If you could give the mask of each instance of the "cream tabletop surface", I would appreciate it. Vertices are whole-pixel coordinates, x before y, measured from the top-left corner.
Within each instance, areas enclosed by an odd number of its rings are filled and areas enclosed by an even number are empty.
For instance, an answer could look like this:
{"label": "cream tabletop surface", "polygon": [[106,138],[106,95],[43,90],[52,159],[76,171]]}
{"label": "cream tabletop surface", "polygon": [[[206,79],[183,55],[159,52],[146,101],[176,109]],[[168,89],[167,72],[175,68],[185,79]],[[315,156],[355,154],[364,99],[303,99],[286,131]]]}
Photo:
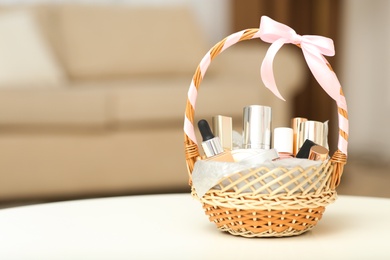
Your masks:
{"label": "cream tabletop surface", "polygon": [[340,196],[334,204],[328,206],[322,219],[314,229],[300,236],[281,238],[242,238],[221,232],[208,220],[199,203],[188,194],[166,194],[105,198],[69,201],[25,206],[0,210],[0,259],[158,259],[390,259],[390,199],[367,197]]}

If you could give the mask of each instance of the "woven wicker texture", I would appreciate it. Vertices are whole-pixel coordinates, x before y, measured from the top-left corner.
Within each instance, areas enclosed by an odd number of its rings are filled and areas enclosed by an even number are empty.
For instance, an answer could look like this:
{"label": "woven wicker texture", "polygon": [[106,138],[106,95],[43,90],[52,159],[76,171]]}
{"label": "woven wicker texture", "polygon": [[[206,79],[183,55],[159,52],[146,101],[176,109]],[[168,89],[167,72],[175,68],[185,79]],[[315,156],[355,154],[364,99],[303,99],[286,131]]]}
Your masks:
{"label": "woven wicker texture", "polygon": [[215,223],[220,230],[229,232],[234,235],[249,237],[277,237],[298,235],[313,228],[321,218],[325,209],[324,207],[320,207],[312,209],[296,210],[271,210],[267,211],[255,210],[248,210],[232,209],[212,206],[205,203],[203,207],[210,220],[210,221]]}
{"label": "woven wicker texture", "polygon": [[[330,159],[319,166],[307,168],[297,167],[290,169],[283,168],[269,169],[265,167],[261,167],[233,174],[221,180],[219,184],[206,193],[202,198],[198,198],[196,191],[192,187],[192,195],[202,203],[204,210],[210,221],[215,223],[218,229],[237,235],[247,237],[276,237],[298,235],[313,228],[321,218],[326,206],[336,200],[337,194],[335,190],[339,183],[348,156],[337,150]],[[259,29],[248,29],[228,36],[218,43],[204,56],[193,77],[189,92],[197,94],[201,82],[211,61],[224,50],[240,41],[258,38],[257,33]],[[191,176],[195,163],[200,157],[198,147],[193,134],[195,100],[189,96],[185,113],[185,131],[184,138],[186,159],[189,176],[189,184],[192,185]],[[348,119],[347,111],[338,107],[339,123]],[[339,128],[339,140],[348,140],[348,134]],[[186,125],[190,127],[191,131],[186,130]],[[327,65],[331,71],[331,65]]]}

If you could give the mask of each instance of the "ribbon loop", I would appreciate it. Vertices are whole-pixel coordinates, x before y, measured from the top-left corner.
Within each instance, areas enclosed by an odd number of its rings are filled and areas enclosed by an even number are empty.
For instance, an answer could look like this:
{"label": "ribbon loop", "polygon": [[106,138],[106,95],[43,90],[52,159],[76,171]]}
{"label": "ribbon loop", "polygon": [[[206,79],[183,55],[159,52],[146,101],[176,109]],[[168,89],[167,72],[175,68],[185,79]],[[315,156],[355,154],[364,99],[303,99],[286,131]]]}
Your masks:
{"label": "ribbon loop", "polygon": [[346,110],[347,110],[345,99],[340,98],[340,94],[341,86],[334,72],[329,69],[328,63],[323,55],[329,56],[333,56],[335,53],[334,47],[332,39],[321,36],[313,35],[306,35],[302,36],[298,34],[291,28],[281,23],[277,22],[266,16],[262,16],[259,31],[259,36],[262,40],[271,44],[263,61],[261,67],[261,76],[265,86],[281,99],[284,100],[276,86],[272,67],[274,58],[277,52],[284,44],[289,43],[300,45],[305,59],[308,66],[316,80],[329,96],[336,101],[338,106]]}

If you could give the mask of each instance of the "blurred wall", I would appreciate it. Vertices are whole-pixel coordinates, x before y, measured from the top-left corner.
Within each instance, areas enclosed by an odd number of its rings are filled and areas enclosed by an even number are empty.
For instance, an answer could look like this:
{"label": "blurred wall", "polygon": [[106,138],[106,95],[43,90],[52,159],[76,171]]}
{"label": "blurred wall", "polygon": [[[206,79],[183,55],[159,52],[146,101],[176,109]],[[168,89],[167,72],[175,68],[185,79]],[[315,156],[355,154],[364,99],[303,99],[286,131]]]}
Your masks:
{"label": "blurred wall", "polygon": [[0,0],[0,4],[19,4],[42,3],[88,3],[99,4],[112,3],[125,4],[139,6],[155,6],[160,7],[176,5],[182,5],[189,6],[193,11],[205,34],[208,35],[210,47],[231,33],[231,0],[195,0],[197,1],[191,0]]}
{"label": "blurred wall", "polygon": [[363,0],[343,0],[343,14],[341,18],[342,25],[341,40],[342,38],[341,50],[336,50],[340,55],[340,80],[344,88],[348,103],[350,124],[349,154],[362,159],[374,160],[378,158],[386,163],[390,163],[390,140],[389,136],[390,128],[390,47],[390,1],[384,0],[367,1]]}
{"label": "blurred wall", "polygon": [[[197,1],[189,0],[124,0],[118,1],[112,0],[110,1],[101,1],[104,2],[118,2],[125,3],[131,5],[151,5],[158,6],[181,5],[187,5],[194,11],[196,18],[201,26],[205,34],[208,36],[210,45],[213,45],[225,37],[230,33],[231,24],[230,13],[231,0],[195,0]],[[95,3],[97,1],[89,1]]]}

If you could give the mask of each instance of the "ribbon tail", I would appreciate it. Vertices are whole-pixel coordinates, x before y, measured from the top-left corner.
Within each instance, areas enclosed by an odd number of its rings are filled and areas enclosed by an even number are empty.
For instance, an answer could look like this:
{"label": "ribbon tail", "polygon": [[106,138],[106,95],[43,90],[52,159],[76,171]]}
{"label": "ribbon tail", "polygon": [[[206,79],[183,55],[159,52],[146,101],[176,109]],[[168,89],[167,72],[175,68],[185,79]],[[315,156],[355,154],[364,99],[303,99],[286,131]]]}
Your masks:
{"label": "ribbon tail", "polygon": [[276,54],[282,46],[286,43],[285,39],[280,38],[272,43],[267,52],[263,60],[260,71],[262,80],[265,86],[276,96],[282,100],[285,101],[285,100],[280,93],[276,85],[276,84],[273,71],[273,61]]}
{"label": "ribbon tail", "polygon": [[302,50],[306,61],[310,70],[317,81],[324,90],[332,99],[336,101],[337,105],[341,108],[347,110],[346,100],[342,98],[340,91],[341,91],[341,85],[336,75],[327,64],[328,64],[327,60],[321,55],[313,52],[308,48],[302,44]]}

